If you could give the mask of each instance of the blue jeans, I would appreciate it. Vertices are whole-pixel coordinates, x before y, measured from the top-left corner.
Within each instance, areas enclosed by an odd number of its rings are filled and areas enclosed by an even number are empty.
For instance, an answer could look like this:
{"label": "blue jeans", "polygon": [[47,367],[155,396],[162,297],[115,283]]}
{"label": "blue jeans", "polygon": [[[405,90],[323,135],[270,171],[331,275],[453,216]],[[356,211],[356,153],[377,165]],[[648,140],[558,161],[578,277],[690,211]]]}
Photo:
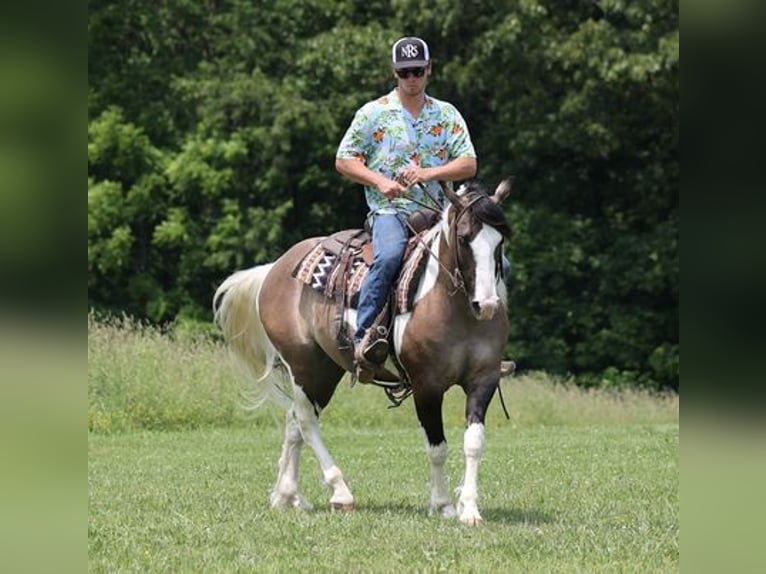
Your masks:
{"label": "blue jeans", "polygon": [[409,235],[408,231],[398,216],[394,214],[374,214],[372,222],[372,230],[374,261],[361,286],[357,315],[357,330],[354,336],[354,341],[358,343],[370,327],[381,310],[399,273],[401,266]]}

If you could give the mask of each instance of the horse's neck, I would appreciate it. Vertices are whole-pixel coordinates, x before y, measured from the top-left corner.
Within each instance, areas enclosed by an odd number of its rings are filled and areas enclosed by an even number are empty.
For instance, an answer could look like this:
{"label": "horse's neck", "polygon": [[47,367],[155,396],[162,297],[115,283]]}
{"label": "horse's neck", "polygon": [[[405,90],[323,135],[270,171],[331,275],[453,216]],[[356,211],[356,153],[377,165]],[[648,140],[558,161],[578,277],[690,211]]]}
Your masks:
{"label": "horse's neck", "polygon": [[443,226],[435,228],[434,234],[430,239],[428,261],[426,267],[426,271],[421,279],[419,290],[423,295],[437,287],[451,293],[455,288],[453,279],[454,275],[454,260],[452,251],[447,239],[448,229]]}
{"label": "horse's neck", "polygon": [[454,266],[454,256],[451,245],[449,243],[449,233],[448,229],[441,228],[439,235],[439,246],[438,259],[440,271],[439,276],[439,281],[451,287],[455,271]]}

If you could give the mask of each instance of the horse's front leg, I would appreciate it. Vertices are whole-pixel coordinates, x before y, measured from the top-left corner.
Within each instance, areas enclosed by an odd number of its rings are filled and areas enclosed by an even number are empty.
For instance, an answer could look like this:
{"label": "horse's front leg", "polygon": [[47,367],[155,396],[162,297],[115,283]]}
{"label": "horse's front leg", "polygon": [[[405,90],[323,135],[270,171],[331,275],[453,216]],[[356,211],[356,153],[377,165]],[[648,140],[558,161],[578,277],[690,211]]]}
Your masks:
{"label": "horse's front leg", "polygon": [[301,434],[305,442],[311,447],[319,462],[325,483],[331,488],[332,494],[330,501],[331,507],[335,510],[353,510],[355,505],[354,499],[344,479],[343,475],[325,446],[321,438],[318,421],[318,410],[298,385],[294,385],[294,407]]}
{"label": "horse's front leg", "polygon": [[430,495],[429,514],[450,518],[456,515],[455,507],[451,503],[445,471],[445,464],[448,452],[447,444],[443,428],[442,413],[443,389],[435,389],[430,392],[419,388],[414,394],[417,414],[425,435],[425,448],[430,461]]}
{"label": "horse's front leg", "polygon": [[478,469],[484,446],[484,424],[479,422],[469,423],[464,435],[465,473],[459,495],[457,511],[461,522],[470,525],[477,525],[483,521],[478,509]]}
{"label": "horse's front leg", "polygon": [[489,379],[471,386],[467,392],[466,413],[466,422],[467,426],[464,437],[465,472],[460,490],[457,511],[461,522],[470,525],[478,525],[483,521],[478,508],[478,471],[483,452],[485,439],[485,429],[484,425],[486,410],[496,389],[498,382],[497,377],[490,377]]}

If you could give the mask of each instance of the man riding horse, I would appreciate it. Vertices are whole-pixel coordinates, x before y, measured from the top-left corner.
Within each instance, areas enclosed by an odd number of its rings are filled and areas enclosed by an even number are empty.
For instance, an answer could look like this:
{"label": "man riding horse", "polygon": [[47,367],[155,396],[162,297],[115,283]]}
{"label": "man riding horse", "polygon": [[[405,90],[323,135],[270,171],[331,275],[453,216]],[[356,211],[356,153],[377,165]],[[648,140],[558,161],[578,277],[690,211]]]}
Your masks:
{"label": "man riding horse", "polygon": [[[357,112],[337,150],[335,166],[338,171],[353,181],[363,184],[369,211],[367,222],[372,231],[374,262],[361,287],[357,313],[357,328],[353,336],[358,379],[368,383],[377,365],[385,361],[389,350],[387,338],[376,338],[377,333],[371,328],[384,307],[392,286],[400,271],[409,233],[405,219],[424,205],[440,210],[445,202],[439,181],[449,182],[471,178],[476,174],[476,154],[464,119],[454,105],[427,95],[425,89],[432,70],[429,48],[421,38],[405,36],[392,46],[392,72],[397,81],[397,87],[387,94],[362,106]],[[502,371],[505,375],[513,370],[512,362],[503,362]]]}
{"label": "man riding horse", "polygon": [[[370,269],[355,260],[349,267],[349,250],[339,252],[346,263],[335,268],[366,272],[357,313],[345,306],[347,291],[331,298],[325,290],[316,290],[313,273],[303,273],[306,260],[318,260],[319,276],[325,276],[330,265],[324,258],[327,237],[310,237],[297,243],[275,261],[233,273],[217,289],[214,298],[215,317],[229,346],[255,383],[255,390],[287,404],[285,432],[277,479],[270,497],[272,508],[311,508],[300,488],[299,462],[302,445],[307,444],[317,457],[324,481],[331,490],[330,505],[335,510],[352,510],[356,503],[342,472],[322,440],[319,419],[345,373],[356,373],[358,380],[378,382],[389,353],[408,384],[424,434],[426,452],[430,462],[429,513],[446,518],[457,517],[466,526],[482,522],[478,506],[478,470],[484,448],[485,417],[501,378],[513,370],[513,363],[500,360],[508,337],[507,294],[502,280],[503,244],[511,231],[501,205],[511,192],[512,178],[505,179],[490,195],[480,182],[467,182],[455,192],[447,182],[472,177],[476,170],[475,153],[463,119],[454,107],[425,95],[424,89],[432,68],[427,45],[419,38],[403,38],[394,44],[392,58],[398,85],[391,93],[360,108],[341,144],[335,161],[340,172],[365,186],[375,254]],[[435,209],[437,222],[419,238],[424,270],[414,279],[414,257],[405,262],[404,276],[412,276],[413,297],[404,310],[391,308],[391,342],[373,339],[384,303],[400,269],[409,231],[404,220],[422,205]],[[466,468],[458,492],[457,504],[453,504],[445,470],[447,444],[442,415],[444,393],[455,384],[463,389],[466,399],[463,450]],[[354,331],[355,349],[339,342],[340,326]]]}

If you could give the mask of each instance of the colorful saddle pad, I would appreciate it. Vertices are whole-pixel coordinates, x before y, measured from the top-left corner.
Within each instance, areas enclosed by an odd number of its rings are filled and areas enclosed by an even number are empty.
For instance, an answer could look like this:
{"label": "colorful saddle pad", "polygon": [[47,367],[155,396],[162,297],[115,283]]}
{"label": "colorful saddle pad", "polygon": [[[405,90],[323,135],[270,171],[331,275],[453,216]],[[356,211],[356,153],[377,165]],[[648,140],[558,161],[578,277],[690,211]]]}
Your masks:
{"label": "colorful saddle pad", "polygon": [[[321,241],[299,262],[293,272],[294,277],[330,298],[334,298],[340,293],[345,293],[347,304],[352,308],[356,308],[362,283],[368,272],[369,268],[362,258],[362,251],[359,247],[351,248],[348,265],[340,265],[344,256],[328,251]],[[401,272],[395,284],[397,312],[402,313],[412,309],[419,280],[425,268],[429,248],[436,234],[434,228],[420,235],[412,237],[409,242]]]}

